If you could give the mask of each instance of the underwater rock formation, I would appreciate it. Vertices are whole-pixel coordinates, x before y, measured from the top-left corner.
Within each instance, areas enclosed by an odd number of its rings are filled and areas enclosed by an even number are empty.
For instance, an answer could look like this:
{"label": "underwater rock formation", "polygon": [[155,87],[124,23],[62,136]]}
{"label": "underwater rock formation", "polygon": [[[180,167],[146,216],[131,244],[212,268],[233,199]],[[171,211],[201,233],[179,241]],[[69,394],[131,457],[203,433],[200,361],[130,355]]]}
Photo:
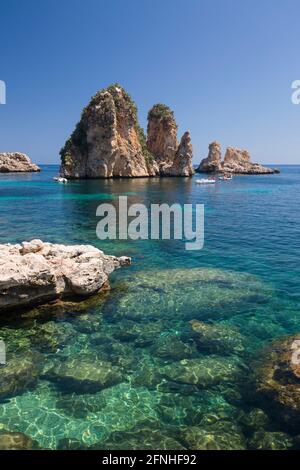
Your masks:
{"label": "underwater rock formation", "polygon": [[[105,312],[113,318],[120,320],[125,318],[136,321],[140,319],[152,321],[161,319],[161,312],[164,311],[164,319],[170,321],[199,319],[203,320],[207,319],[211,321],[218,318],[230,317],[240,313],[239,309],[240,303],[250,302],[251,305],[259,290],[263,300],[267,301],[270,292],[259,279],[252,275],[209,268],[194,268],[192,269],[169,269],[156,271],[152,270],[136,273],[134,277],[126,277],[126,292],[122,292],[115,304],[105,306]],[[151,316],[149,312],[149,305],[151,305]],[[159,278],[159,287],[156,283]]]}
{"label": "underwater rock formation", "polygon": [[292,438],[288,434],[281,432],[276,432],[258,431],[254,433],[254,434],[248,442],[249,449],[262,450],[288,450],[292,448],[294,444]]}
{"label": "underwater rock formation", "polygon": [[196,343],[199,350],[204,350],[211,353],[220,354],[229,354],[233,353],[237,354],[243,352],[244,350],[243,342],[244,340],[243,336],[239,333],[238,329],[224,325],[209,324],[197,320],[193,320],[189,322],[192,329],[192,335]]}
{"label": "underwater rock formation", "polygon": [[35,450],[39,448],[38,443],[23,433],[17,432],[0,431],[0,450]]}
{"label": "underwater rock formation", "polygon": [[46,378],[67,390],[84,393],[94,393],[103,389],[111,386],[122,381],[122,375],[118,369],[109,362],[103,361],[92,361],[88,359],[70,359],[55,366],[46,373]]}
{"label": "underwater rock formation", "polygon": [[256,366],[254,373],[257,394],[265,399],[268,409],[272,408],[272,414],[282,421],[285,426],[292,429],[299,430],[300,422],[300,401],[299,397],[300,383],[300,364],[291,362],[294,354],[298,357],[297,352],[297,347],[299,352],[299,345],[295,342],[300,341],[300,334],[277,340],[271,344],[269,348],[261,352],[262,359]]}
{"label": "underwater rock formation", "polygon": [[270,174],[279,173],[279,169],[273,169],[265,167],[258,163],[252,163],[248,151],[232,147],[227,147],[223,163],[221,160],[221,146],[218,142],[214,142],[209,145],[209,152],[208,157],[203,159],[196,171],[197,173],[207,172],[215,173],[222,172],[220,173],[243,174],[255,175],[262,174]]}
{"label": "underwater rock formation", "polygon": [[192,158],[193,152],[190,135],[187,130],[183,135],[179,145],[177,138],[177,132],[178,128],[174,117],[174,113],[166,105],[160,104],[155,104],[148,113],[147,140],[147,145],[148,149],[155,159],[159,167],[160,174],[164,176],[191,176],[194,172],[192,164]]}
{"label": "underwater rock formation", "polygon": [[214,356],[205,356],[207,357],[192,359],[184,359],[161,368],[160,373],[165,379],[181,383],[195,385],[199,387],[204,388],[224,382],[229,382],[237,380],[241,374],[240,364],[235,358],[231,359]]}
{"label": "underwater rock formation", "polygon": [[121,266],[130,264],[130,257],[121,257],[107,256],[101,251],[91,245],[77,245],[71,246],[45,243],[40,240],[35,240],[16,245],[6,244],[0,245],[0,262],[1,266],[0,281],[0,312],[23,305],[28,306],[49,301],[54,299],[67,297],[74,298],[87,297],[95,294],[107,286],[109,274]]}
{"label": "underwater rock formation", "polygon": [[0,398],[5,398],[17,395],[25,391],[36,383],[40,373],[39,356],[31,354],[26,354],[22,353],[22,354],[11,359],[9,359],[5,365],[0,366]]}
{"label": "underwater rock formation", "polygon": [[150,423],[150,426],[139,426],[131,430],[124,432],[117,432],[113,433],[106,442],[97,444],[92,447],[93,449],[110,450],[154,450],[152,449],[161,450],[185,450],[186,448],[172,436],[172,433],[168,432],[168,429],[162,429],[160,425],[155,426],[155,423]]}
{"label": "underwater rock formation", "polygon": [[182,430],[182,435],[183,439],[187,444],[188,449],[197,450],[246,450],[246,441],[239,427],[235,424],[229,421],[220,421],[213,424],[201,427],[194,427],[192,426]]}
{"label": "underwater rock formation", "polygon": [[39,167],[31,162],[30,158],[25,154],[17,152],[11,152],[9,153],[0,153],[0,173],[21,172],[39,172],[41,171]]}
{"label": "underwater rock formation", "polygon": [[177,140],[177,126],[173,117],[173,113],[169,111],[168,120],[157,113],[159,106],[169,109],[163,105],[157,105],[153,107],[148,116],[148,136],[147,141],[143,130],[138,123],[136,105],[126,91],[120,85],[116,84],[98,92],[83,111],[80,120],[71,136],[61,150],[61,175],[67,178],[101,178],[124,177],[144,177],[160,175],[159,166],[166,166],[160,173],[172,176],[189,176],[194,173],[191,162],[192,156],[192,148],[189,133],[185,133],[179,146]]}

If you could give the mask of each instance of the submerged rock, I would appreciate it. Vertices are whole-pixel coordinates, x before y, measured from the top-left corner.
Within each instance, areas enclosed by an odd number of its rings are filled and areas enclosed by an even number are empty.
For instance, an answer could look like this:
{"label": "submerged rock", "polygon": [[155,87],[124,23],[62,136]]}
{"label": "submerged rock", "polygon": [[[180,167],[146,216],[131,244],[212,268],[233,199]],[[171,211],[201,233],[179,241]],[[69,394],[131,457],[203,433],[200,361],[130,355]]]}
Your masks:
{"label": "submerged rock", "polygon": [[236,381],[241,375],[240,363],[234,358],[222,358],[214,356],[207,356],[202,358],[192,359],[185,359],[178,362],[175,362],[160,369],[160,373],[168,380],[181,383],[197,385],[198,387],[205,388],[224,382]]}
{"label": "submerged rock", "polygon": [[243,344],[244,338],[239,332],[237,328],[226,326],[227,325],[211,324],[206,323],[196,320],[189,321],[192,329],[193,337],[196,342],[198,349],[218,354],[229,354],[233,353],[237,354],[243,352],[244,348]]}
{"label": "submerged rock", "polygon": [[54,382],[64,389],[77,392],[86,393],[94,393],[98,391],[111,386],[122,381],[122,375],[118,368],[114,367],[110,362],[102,361],[94,361],[78,358],[76,359],[69,359],[66,361],[58,364],[51,369],[47,371],[45,377]]}
{"label": "submerged rock", "polygon": [[10,359],[9,359],[5,365],[0,365],[0,399],[14,396],[24,392],[29,388],[35,385],[40,373],[40,356],[27,353],[27,355],[23,354]]}
{"label": "submerged rock", "polygon": [[39,448],[38,443],[25,434],[18,432],[0,432],[0,450],[34,450]]}
{"label": "submerged rock", "polygon": [[250,413],[245,414],[242,420],[242,424],[249,433],[249,431],[251,432],[259,430],[263,430],[269,426],[270,422],[268,416],[263,410],[258,408],[254,408],[254,409],[249,412]]}
{"label": "submerged rock", "polygon": [[245,309],[249,301],[252,307],[255,305],[254,293],[261,292],[267,300],[270,293],[262,283],[255,277],[251,275],[209,268],[170,269],[155,271],[144,271],[126,279],[127,290],[115,295],[114,302],[107,302],[102,309],[104,314],[119,321],[124,318],[137,321],[149,321],[161,320],[163,311],[163,320],[172,324],[176,321],[185,321],[195,319],[211,319],[230,317],[241,313],[241,303]]}
{"label": "submerged rock", "polygon": [[176,440],[176,438],[169,434],[167,429],[163,430],[159,425],[156,429],[154,424],[152,427],[141,426],[129,431],[123,432],[116,432],[112,434],[106,442],[93,446],[94,449],[117,450],[184,450],[185,448],[181,443]]}
{"label": "submerged rock", "polygon": [[190,358],[197,355],[197,351],[194,345],[186,343],[180,339],[180,337],[176,334],[170,334],[168,335],[163,335],[159,336],[151,349],[152,354],[166,360],[170,360],[174,361],[186,358]]}
{"label": "submerged rock", "polygon": [[234,423],[227,421],[220,421],[213,424],[202,427],[189,427],[182,431],[182,436],[187,445],[187,448],[193,450],[246,450],[246,444],[245,439],[239,427]]}
{"label": "submerged rock", "polygon": [[44,243],[40,240],[35,240],[15,245],[5,244],[0,246],[0,262],[1,266],[0,281],[0,312],[23,305],[28,306],[59,298],[74,298],[87,297],[97,293],[107,285],[109,273],[122,266],[130,264],[130,258],[122,257],[107,256],[101,251],[91,245],[76,245],[72,246]]}
{"label": "submerged rock", "polygon": [[41,171],[39,167],[31,162],[30,158],[25,154],[17,152],[13,152],[11,153],[0,153],[0,173],[21,172],[39,172]]}
{"label": "submerged rock", "polygon": [[48,322],[37,326],[31,333],[30,339],[33,346],[40,351],[45,352],[55,353],[59,349],[69,342],[71,338],[75,336],[75,331],[70,324],[62,323],[57,323],[53,321]]}
{"label": "submerged rock", "polygon": [[250,449],[257,450],[290,450],[293,446],[293,439],[289,435],[282,432],[276,432],[256,431],[248,443]]}
{"label": "submerged rock", "polygon": [[261,359],[257,364],[255,368],[254,375],[256,386],[256,391],[260,397],[264,399],[267,407],[272,410],[272,415],[280,419],[287,427],[298,430],[300,425],[300,373],[299,354],[300,334],[289,336],[275,341],[266,349],[260,352]]}

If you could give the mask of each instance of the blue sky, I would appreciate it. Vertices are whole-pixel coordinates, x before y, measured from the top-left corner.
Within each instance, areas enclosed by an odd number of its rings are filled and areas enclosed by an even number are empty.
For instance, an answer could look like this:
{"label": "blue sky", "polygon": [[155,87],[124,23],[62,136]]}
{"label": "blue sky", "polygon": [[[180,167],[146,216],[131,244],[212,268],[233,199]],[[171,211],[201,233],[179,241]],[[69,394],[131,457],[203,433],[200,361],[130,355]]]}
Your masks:
{"label": "blue sky", "polygon": [[82,108],[97,90],[117,81],[128,90],[138,105],[140,122],[145,127],[147,111],[155,102],[164,102],[174,109],[180,133],[187,129],[191,130],[195,164],[206,155],[209,142],[219,139],[224,150],[227,145],[238,146],[249,150],[254,160],[266,163],[300,163],[300,107],[291,103],[291,82],[300,78],[299,51],[300,27],[300,0],[52,0],[1,0],[0,11],[0,80],[5,80],[7,87],[7,105],[0,105],[0,151],[24,151],[37,163],[57,163],[59,150],[77,122]]}

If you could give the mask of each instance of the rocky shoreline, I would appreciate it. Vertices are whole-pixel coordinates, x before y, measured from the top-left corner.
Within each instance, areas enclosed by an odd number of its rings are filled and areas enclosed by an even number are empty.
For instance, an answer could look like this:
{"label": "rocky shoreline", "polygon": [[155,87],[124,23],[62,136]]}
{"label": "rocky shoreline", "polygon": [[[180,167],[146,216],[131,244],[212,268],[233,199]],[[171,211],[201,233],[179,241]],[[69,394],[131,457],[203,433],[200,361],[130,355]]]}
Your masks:
{"label": "rocky shoreline", "polygon": [[215,141],[209,145],[209,150],[208,157],[203,159],[196,171],[198,173],[217,173],[240,174],[250,175],[269,174],[279,173],[278,169],[269,168],[265,167],[258,163],[251,162],[251,157],[247,150],[240,149],[233,147],[228,147],[225,154],[224,161],[222,161],[222,157],[221,146],[219,142]]}
{"label": "rocky shoreline", "polygon": [[89,245],[77,245],[71,246],[47,243],[37,240],[14,245],[8,244],[0,244],[0,263],[1,267],[0,280],[0,313],[22,306],[28,307],[58,299],[79,299],[89,297],[107,288],[109,275],[116,269],[130,264],[131,260],[127,257],[118,257],[106,255],[98,249]]}
{"label": "rocky shoreline", "polygon": [[39,167],[31,162],[30,158],[26,154],[18,152],[12,152],[8,153],[0,153],[0,173],[5,173],[18,172],[22,173],[27,172],[39,172],[41,171]]}

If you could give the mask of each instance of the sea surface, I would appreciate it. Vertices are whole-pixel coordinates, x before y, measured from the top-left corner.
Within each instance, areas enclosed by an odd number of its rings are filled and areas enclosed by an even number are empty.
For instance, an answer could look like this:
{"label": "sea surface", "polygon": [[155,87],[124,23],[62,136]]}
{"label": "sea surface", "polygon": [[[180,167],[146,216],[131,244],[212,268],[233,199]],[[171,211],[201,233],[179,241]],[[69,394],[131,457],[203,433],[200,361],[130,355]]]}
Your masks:
{"label": "sea surface", "polygon": [[[128,449],[260,448],[261,440],[254,438],[256,431],[273,432],[275,448],[290,447],[292,436],[277,420],[268,404],[260,402],[251,381],[252,365],[263,352],[266,345],[277,338],[300,331],[300,166],[281,166],[279,175],[257,176],[236,176],[233,180],[205,186],[195,185],[198,174],[191,178],[155,178],[78,181],[59,184],[52,180],[59,170],[57,166],[43,166],[40,174],[0,175],[0,243],[13,243],[36,238],[51,242],[71,244],[93,244],[109,254],[132,256],[132,266],[116,271],[111,277],[111,291],[80,305],[62,304],[1,315],[0,334],[7,344],[7,358],[17,368],[12,374],[16,384],[15,392],[0,390],[0,429],[22,432],[34,439],[42,449],[92,448],[97,449]],[[205,204],[205,241],[203,250],[187,251],[183,240],[99,240],[96,235],[96,208],[103,202],[117,204],[119,196],[128,195],[128,203]],[[201,341],[191,326],[203,321],[208,328]],[[285,432],[285,438],[275,439],[276,432]],[[93,387],[98,380],[104,388]]]}

